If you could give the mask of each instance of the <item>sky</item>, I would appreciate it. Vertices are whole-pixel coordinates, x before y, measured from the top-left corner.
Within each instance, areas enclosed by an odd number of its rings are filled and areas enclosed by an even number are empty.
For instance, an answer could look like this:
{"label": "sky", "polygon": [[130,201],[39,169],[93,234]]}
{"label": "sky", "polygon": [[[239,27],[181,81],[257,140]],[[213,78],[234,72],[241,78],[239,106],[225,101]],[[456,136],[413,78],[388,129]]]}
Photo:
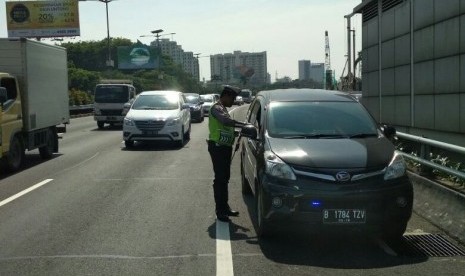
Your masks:
{"label": "sky", "polygon": [[[267,52],[267,68],[273,82],[277,78],[289,77],[293,79],[298,79],[298,60],[310,60],[314,63],[325,63],[325,30],[329,32],[331,67],[336,73],[336,79],[341,76],[346,62],[347,42],[347,22],[344,16],[351,13],[354,7],[360,4],[363,0],[156,0],[115,0],[108,3],[110,37],[128,38],[134,42],[139,40],[147,45],[156,38],[139,36],[150,35],[152,30],[163,29],[162,38],[172,39],[182,46],[183,50],[201,54],[199,59],[201,79],[210,80],[210,62],[209,55],[231,53],[237,50],[244,52]],[[105,4],[96,0],[79,1],[80,36],[73,39],[65,39],[66,42],[100,40],[107,38],[106,11]],[[0,37],[7,37],[5,0],[0,0]],[[357,51],[360,51],[361,15],[354,15],[352,19],[352,26],[355,30]]]}

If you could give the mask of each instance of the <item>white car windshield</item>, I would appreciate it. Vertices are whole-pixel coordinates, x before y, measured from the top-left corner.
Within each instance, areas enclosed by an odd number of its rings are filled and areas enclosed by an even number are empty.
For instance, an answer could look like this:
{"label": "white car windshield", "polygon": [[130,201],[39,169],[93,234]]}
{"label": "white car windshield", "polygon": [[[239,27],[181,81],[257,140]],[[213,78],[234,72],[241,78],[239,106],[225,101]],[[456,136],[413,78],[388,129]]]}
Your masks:
{"label": "white car windshield", "polygon": [[142,110],[147,109],[168,110],[173,110],[179,108],[179,97],[176,95],[140,95],[135,101],[131,109]]}

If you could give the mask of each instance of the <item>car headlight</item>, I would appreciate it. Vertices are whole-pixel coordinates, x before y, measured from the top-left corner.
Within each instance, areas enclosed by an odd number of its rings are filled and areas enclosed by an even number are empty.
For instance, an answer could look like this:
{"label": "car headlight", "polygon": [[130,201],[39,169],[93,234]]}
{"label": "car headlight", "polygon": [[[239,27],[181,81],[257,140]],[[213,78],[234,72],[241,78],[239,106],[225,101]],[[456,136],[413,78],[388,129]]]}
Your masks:
{"label": "car headlight", "polygon": [[134,122],[133,120],[128,118],[124,118],[124,125],[129,126],[134,126]]}
{"label": "car headlight", "polygon": [[195,106],[194,105],[193,110],[197,111],[200,110],[201,106]]}
{"label": "car headlight", "polygon": [[393,157],[390,163],[387,168],[384,176],[384,180],[389,180],[401,177],[406,174],[406,167],[405,162],[402,156],[397,152],[395,152]]}
{"label": "car headlight", "polygon": [[180,118],[176,118],[169,120],[166,125],[168,126],[172,126],[176,125],[180,123]]}
{"label": "car headlight", "polygon": [[101,115],[101,110],[96,108],[94,110],[94,115]]}
{"label": "car headlight", "polygon": [[296,180],[296,177],[291,167],[282,161],[280,158],[270,151],[265,151],[264,156],[265,154],[266,169],[266,173],[272,176],[279,178],[291,180]]}

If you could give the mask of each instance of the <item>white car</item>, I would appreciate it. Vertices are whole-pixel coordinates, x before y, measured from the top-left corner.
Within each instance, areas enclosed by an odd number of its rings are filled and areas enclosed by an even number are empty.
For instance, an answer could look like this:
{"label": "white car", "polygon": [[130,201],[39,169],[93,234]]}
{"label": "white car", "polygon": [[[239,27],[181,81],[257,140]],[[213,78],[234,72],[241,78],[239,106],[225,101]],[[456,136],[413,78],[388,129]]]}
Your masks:
{"label": "white car", "polygon": [[135,141],[151,141],[164,140],[176,142],[179,146],[183,146],[186,140],[190,138],[191,124],[191,119],[189,105],[185,103],[184,97],[182,93],[177,91],[146,91],[139,94],[136,99],[132,104],[124,119],[123,128],[123,137],[126,147],[129,148],[133,146]]}

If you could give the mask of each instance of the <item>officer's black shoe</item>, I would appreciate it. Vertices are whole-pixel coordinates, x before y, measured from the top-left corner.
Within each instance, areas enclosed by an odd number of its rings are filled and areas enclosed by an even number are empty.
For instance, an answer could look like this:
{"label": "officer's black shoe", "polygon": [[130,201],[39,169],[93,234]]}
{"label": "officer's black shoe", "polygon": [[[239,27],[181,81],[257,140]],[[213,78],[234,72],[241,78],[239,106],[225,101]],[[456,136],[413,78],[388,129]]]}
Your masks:
{"label": "officer's black shoe", "polygon": [[223,222],[229,222],[231,221],[227,214],[223,213],[217,213],[216,215],[218,220],[222,221]]}
{"label": "officer's black shoe", "polygon": [[239,216],[239,212],[234,210],[232,210],[229,206],[227,213],[228,216],[235,216],[233,217]]}

